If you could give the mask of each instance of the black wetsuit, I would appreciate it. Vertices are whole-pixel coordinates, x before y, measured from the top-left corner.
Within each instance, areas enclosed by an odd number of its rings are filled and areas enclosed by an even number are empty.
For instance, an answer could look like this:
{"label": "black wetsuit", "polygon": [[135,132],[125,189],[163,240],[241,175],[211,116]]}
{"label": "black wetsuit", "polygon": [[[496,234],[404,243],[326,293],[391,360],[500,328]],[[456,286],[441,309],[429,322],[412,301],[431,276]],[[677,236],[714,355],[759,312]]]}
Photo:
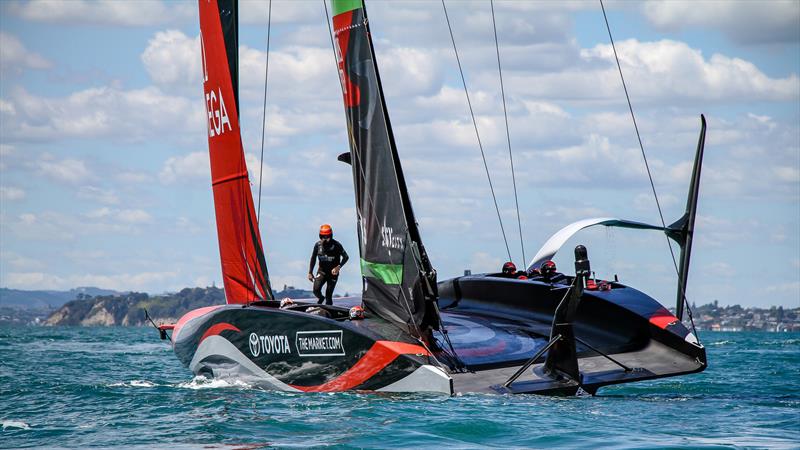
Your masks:
{"label": "black wetsuit", "polygon": [[[334,267],[338,266],[342,267],[348,261],[349,257],[343,247],[338,241],[332,239],[327,243],[322,240],[315,243],[310,260],[309,273],[313,274],[315,263],[319,259],[319,266],[314,280],[313,289],[314,294],[318,299],[318,304],[322,304],[324,300],[326,305],[333,305],[332,297],[335,286],[338,280],[338,274],[334,276],[331,272]],[[322,294],[322,288],[323,284],[327,284],[324,298]]]}

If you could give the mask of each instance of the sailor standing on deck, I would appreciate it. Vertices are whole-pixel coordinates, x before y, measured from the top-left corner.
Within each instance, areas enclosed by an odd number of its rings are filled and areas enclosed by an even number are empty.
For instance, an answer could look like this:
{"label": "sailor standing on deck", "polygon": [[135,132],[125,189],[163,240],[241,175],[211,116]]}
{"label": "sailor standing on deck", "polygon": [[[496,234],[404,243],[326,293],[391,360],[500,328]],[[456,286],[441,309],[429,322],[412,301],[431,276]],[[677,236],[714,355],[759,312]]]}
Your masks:
{"label": "sailor standing on deck", "polygon": [[[318,304],[322,304],[324,300],[326,305],[333,305],[332,298],[333,292],[337,282],[340,269],[347,262],[349,258],[342,245],[332,237],[332,230],[331,225],[325,224],[320,227],[319,236],[320,240],[314,246],[311,256],[308,277],[309,281],[313,282],[313,290],[314,294],[318,299]],[[313,274],[315,263],[318,258],[319,266],[315,277]],[[325,296],[322,295],[322,285],[326,283],[326,289]]]}

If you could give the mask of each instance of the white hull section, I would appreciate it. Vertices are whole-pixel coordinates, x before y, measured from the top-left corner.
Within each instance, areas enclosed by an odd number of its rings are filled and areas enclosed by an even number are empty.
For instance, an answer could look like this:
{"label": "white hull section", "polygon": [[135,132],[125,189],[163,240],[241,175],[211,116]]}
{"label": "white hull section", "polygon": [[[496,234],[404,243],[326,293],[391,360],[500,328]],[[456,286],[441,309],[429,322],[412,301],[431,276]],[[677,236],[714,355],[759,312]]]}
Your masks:
{"label": "white hull section", "polygon": [[[214,378],[235,379],[255,384],[265,389],[294,392],[301,392],[301,391],[277,379],[259,367],[243,354],[231,343],[223,337],[216,335],[208,337],[201,342],[189,366],[190,370],[197,375],[207,374],[210,370]],[[212,365],[205,361],[215,361]]]}
{"label": "white hull section", "polygon": [[423,365],[406,377],[383,388],[377,390],[381,392],[422,392],[441,393],[449,395],[452,394],[452,379],[440,368],[430,365]]}

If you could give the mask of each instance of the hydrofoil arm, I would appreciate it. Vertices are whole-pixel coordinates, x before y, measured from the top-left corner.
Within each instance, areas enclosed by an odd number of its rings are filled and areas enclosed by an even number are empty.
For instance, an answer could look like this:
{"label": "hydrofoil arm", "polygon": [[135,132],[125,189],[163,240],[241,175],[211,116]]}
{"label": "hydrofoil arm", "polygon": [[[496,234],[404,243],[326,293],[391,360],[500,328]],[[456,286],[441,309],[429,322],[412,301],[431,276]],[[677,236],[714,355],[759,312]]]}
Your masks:
{"label": "hydrofoil arm", "polygon": [[648,230],[657,230],[664,231],[665,227],[628,220],[607,217],[605,218],[593,218],[585,219],[569,224],[550,237],[532,259],[528,266],[528,271],[538,268],[547,260],[551,260],[564,244],[575,234],[579,231],[586,228],[599,225],[613,227],[637,229]]}

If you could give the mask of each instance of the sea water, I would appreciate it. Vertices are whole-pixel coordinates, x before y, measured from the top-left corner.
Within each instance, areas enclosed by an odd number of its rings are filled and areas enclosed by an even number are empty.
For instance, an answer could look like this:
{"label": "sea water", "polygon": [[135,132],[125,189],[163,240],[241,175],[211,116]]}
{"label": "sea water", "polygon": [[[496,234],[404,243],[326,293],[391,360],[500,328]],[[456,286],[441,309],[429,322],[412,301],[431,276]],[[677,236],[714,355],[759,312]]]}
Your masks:
{"label": "sea water", "polygon": [[450,397],[435,395],[387,395],[356,393],[302,394],[263,391],[247,385],[196,378],[178,362],[167,343],[151,328],[0,327],[0,448],[211,448],[240,449],[319,446],[398,448],[422,447],[495,448],[523,447],[620,448],[681,447],[706,448],[751,447],[800,448],[800,334],[748,332],[736,333],[707,332],[699,334],[708,351],[709,369],[699,374],[601,389],[598,396],[565,398],[467,394]]}

